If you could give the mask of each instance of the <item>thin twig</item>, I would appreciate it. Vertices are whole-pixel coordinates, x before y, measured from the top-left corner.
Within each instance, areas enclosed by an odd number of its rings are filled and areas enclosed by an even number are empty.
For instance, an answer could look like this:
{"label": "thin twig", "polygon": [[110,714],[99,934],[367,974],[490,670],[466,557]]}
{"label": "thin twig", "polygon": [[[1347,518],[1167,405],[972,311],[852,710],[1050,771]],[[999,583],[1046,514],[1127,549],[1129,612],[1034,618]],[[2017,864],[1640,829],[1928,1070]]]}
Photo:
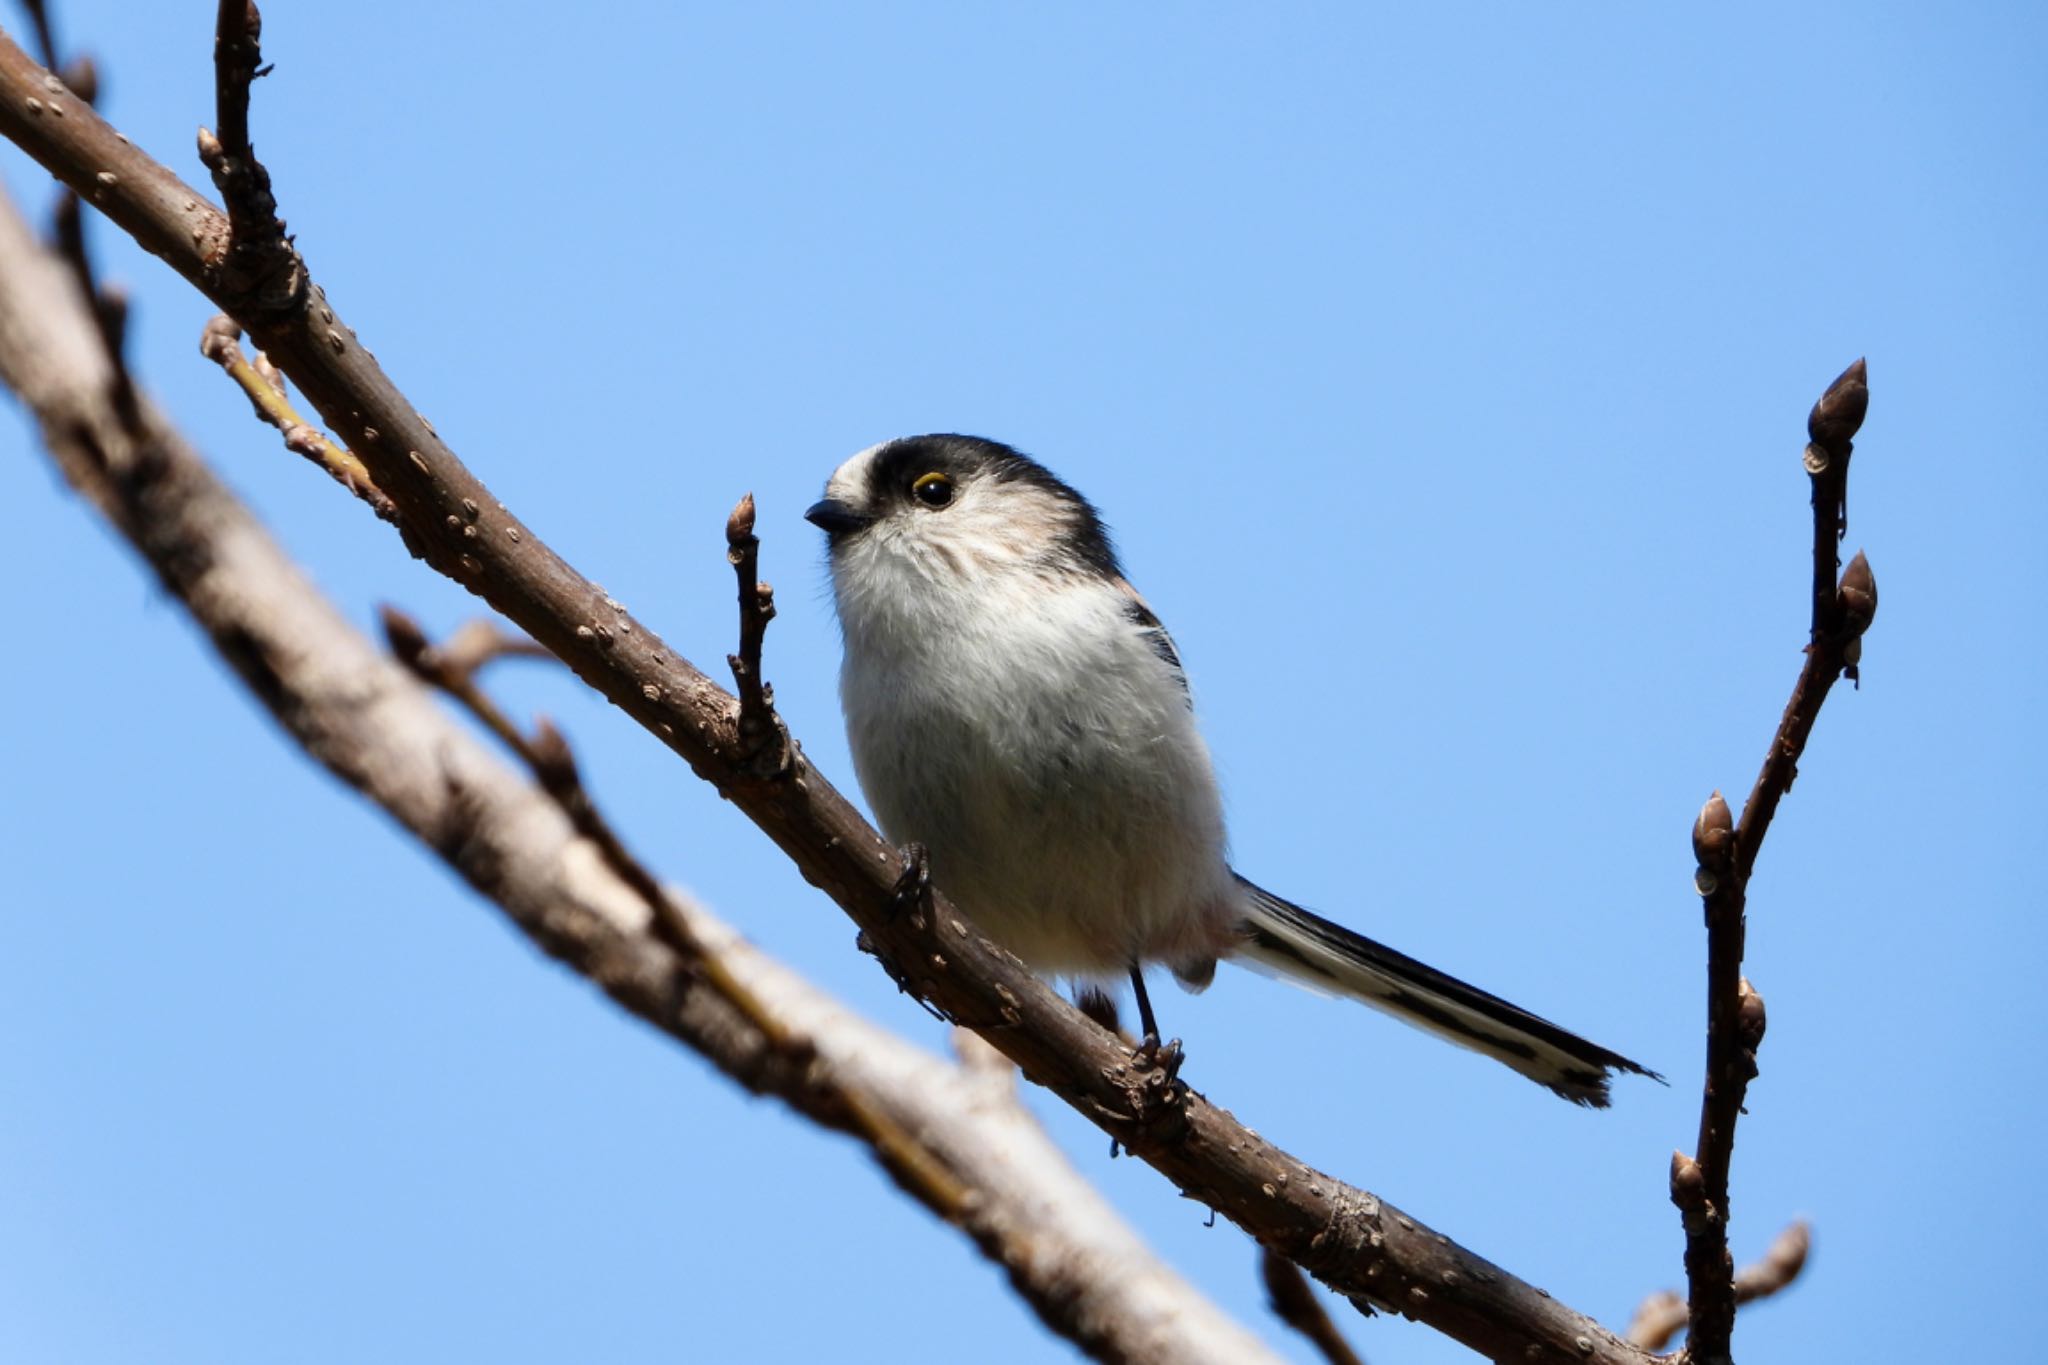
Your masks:
{"label": "thin twig", "polygon": [[126,337],[129,305],[125,290],[100,284],[88,248],[80,198],[67,187],[59,196],[53,217],[53,233],[60,256],[68,263],[92,306],[92,314],[111,364],[110,395],[117,416],[132,429],[137,425],[137,396],[126,358]]}
{"label": "thin twig", "polygon": [[523,658],[556,662],[552,653],[526,637],[509,633],[489,619],[477,618],[467,622],[436,648],[446,667],[459,669],[474,677],[490,664],[505,658]]}
{"label": "thin twig", "polygon": [[290,401],[277,374],[259,354],[259,363],[251,363],[240,348],[241,327],[225,314],[216,314],[203,328],[200,352],[223,369],[248,397],[258,417],[281,432],[285,448],[313,462],[369,506],[382,520],[395,521],[398,514],[390,499],[379,490],[365,465],[353,454],[330,440],[320,429],[304,421]]}
{"label": "thin twig", "polygon": [[1860,637],[1875,609],[1875,596],[1866,561],[1859,574],[1869,597],[1868,609],[1858,616],[1837,590],[1835,575],[1839,543],[1846,530],[1846,477],[1853,441],[1868,406],[1867,368],[1860,358],[1830,385],[1809,416],[1810,441],[1803,458],[1812,483],[1814,580],[1811,634],[1806,663],[1743,810],[1736,840],[1737,871],[1747,880],[1779,802],[1792,787],[1798,761],[1827,692],[1860,650]]}
{"label": "thin twig", "polygon": [[1306,1338],[1331,1365],[1363,1365],[1363,1361],[1338,1330],[1314,1293],[1305,1275],[1296,1265],[1268,1249],[1261,1249],[1261,1273],[1272,1311],[1285,1323]]}
{"label": "thin twig", "polygon": [[1846,474],[1853,438],[1868,407],[1867,372],[1860,358],[1832,384],[1811,412],[1804,463],[1812,483],[1814,578],[1811,636],[1801,673],[1737,825],[1718,791],[1703,808],[1694,828],[1697,879],[1708,935],[1708,1011],[1707,1056],[1696,1153],[1673,1155],[1669,1189],[1684,1226],[1690,1329],[1687,1353],[1692,1365],[1716,1365],[1729,1359],[1736,1304],[1733,1264],[1728,1247],[1730,1170],[1736,1129],[1766,1024],[1764,1001],[1742,974],[1747,883],[1778,803],[1790,788],[1812,726],[1832,685],[1860,656],[1860,638],[1875,611],[1875,584],[1860,553],[1836,587],[1837,548],[1846,524]]}
{"label": "thin twig", "polygon": [[[1739,1271],[1734,1278],[1735,1298],[1738,1306],[1768,1298],[1789,1287],[1802,1273],[1808,1261],[1811,1245],[1811,1226],[1801,1219],[1784,1228],[1760,1259]],[[1672,1290],[1661,1290],[1647,1296],[1635,1311],[1626,1335],[1632,1343],[1649,1351],[1663,1351],[1680,1330],[1685,1328],[1689,1315],[1685,1298]]]}
{"label": "thin twig", "polygon": [[268,170],[255,156],[249,133],[250,88],[254,80],[269,73],[260,53],[261,14],[254,0],[218,0],[214,52],[217,130],[200,129],[197,140],[199,158],[207,167],[227,209],[229,230],[224,239],[210,242],[209,266],[226,285],[246,294],[266,313],[294,311],[304,300],[305,274],[278,212]]}
{"label": "thin twig", "polygon": [[231,194],[228,183],[220,185],[238,238],[272,232],[276,205],[270,197],[268,172],[255,158],[249,132],[250,93],[262,62],[260,47],[262,19],[254,0],[218,0],[214,54],[218,168],[209,161],[218,181],[225,176],[235,189]]}
{"label": "thin twig", "polygon": [[[139,429],[137,398],[126,360],[127,294],[117,287],[102,287],[89,254],[79,194],[68,186],[60,191],[54,214],[54,237],[58,253],[70,266],[88,300],[106,352],[112,363],[110,393],[116,416],[131,433]],[[100,80],[97,67],[89,55],[82,54],[62,68],[61,81],[71,94],[89,106],[97,104]],[[56,41],[48,11],[42,0],[27,0],[26,6],[35,29],[45,65],[54,70],[60,66]]]}
{"label": "thin twig", "polygon": [[764,776],[785,773],[790,770],[788,734],[774,708],[773,689],[763,680],[762,653],[766,629],[776,613],[772,586],[758,580],[759,541],[754,533],[756,510],[753,495],[748,492],[734,508],[726,524],[727,558],[735,573],[739,608],[739,653],[727,655],[738,699],[737,730],[741,746]]}
{"label": "thin twig", "polygon": [[38,51],[44,66],[55,71],[59,64],[53,27],[44,0],[23,0],[24,7],[28,14],[37,40]]}

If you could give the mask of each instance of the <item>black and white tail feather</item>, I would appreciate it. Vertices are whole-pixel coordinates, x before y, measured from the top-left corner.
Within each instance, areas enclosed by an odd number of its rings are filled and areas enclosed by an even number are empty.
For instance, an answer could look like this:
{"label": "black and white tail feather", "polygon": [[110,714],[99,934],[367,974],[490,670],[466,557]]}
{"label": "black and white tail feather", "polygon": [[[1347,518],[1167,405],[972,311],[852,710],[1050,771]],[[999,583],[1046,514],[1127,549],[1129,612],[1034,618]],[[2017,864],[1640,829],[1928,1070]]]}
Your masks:
{"label": "black and white tail feather", "polygon": [[1663,1079],[1638,1063],[1581,1038],[1529,1012],[1293,904],[1240,877],[1249,895],[1245,943],[1234,959],[1316,990],[1351,997],[1443,1038],[1493,1058],[1577,1104],[1598,1107],[1608,1106],[1610,1073],[1617,1071]]}

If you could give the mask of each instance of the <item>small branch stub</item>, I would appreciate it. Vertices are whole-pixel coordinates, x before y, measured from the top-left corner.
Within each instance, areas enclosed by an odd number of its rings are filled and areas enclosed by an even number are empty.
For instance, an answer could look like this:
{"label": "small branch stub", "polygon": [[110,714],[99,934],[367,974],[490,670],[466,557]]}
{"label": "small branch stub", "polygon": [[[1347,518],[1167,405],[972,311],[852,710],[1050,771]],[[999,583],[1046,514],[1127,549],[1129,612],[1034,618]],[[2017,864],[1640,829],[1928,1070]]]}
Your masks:
{"label": "small branch stub", "polygon": [[279,429],[287,449],[319,466],[346,489],[366,503],[380,519],[399,525],[398,509],[374,481],[367,467],[354,453],[339,446],[317,428],[304,421],[287,396],[277,371],[259,351],[256,362],[248,361],[240,346],[241,326],[223,312],[212,317],[202,330],[201,354],[218,365],[241,388],[259,419]]}
{"label": "small branch stub", "polygon": [[758,580],[759,539],[755,536],[756,506],[751,492],[736,504],[726,523],[727,557],[737,579],[739,615],[739,652],[728,656],[738,702],[736,727],[743,747],[757,776],[770,777],[786,774],[792,766],[788,734],[774,708],[773,691],[762,679],[762,653],[766,629],[776,612],[772,586]]}
{"label": "small branch stub", "polygon": [[237,292],[248,292],[264,314],[275,318],[304,304],[307,275],[279,217],[268,171],[255,156],[249,134],[250,85],[269,70],[261,65],[261,15],[253,0],[220,0],[216,14],[215,63],[216,131],[198,130],[198,156],[209,172],[227,210],[230,230],[224,250],[207,262]]}

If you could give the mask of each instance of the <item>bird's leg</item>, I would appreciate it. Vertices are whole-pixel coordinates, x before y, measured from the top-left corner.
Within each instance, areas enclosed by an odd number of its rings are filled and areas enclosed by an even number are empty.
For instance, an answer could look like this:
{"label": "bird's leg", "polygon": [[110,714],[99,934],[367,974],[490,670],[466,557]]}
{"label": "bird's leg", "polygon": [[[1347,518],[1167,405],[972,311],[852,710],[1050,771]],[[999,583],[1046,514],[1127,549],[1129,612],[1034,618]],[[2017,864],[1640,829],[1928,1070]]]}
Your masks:
{"label": "bird's leg", "polygon": [[1140,966],[1134,962],[1129,969],[1144,1036],[1137,1049],[1138,1057],[1148,1065],[1156,1064],[1164,1069],[1169,1084],[1175,1079],[1183,1058],[1182,1047],[1178,1039],[1162,1043]]}
{"label": "bird's leg", "polygon": [[1142,972],[1138,964],[1133,963],[1129,970],[1141,1023],[1144,1047],[1155,1050],[1161,1045],[1155,1016],[1150,1002]]}
{"label": "bird's leg", "polygon": [[[931,895],[928,852],[923,845],[913,842],[900,849],[905,864],[893,887],[886,917],[893,920],[907,911],[922,918],[924,924],[930,924]],[[875,956],[902,992],[910,995],[935,1019],[950,1023],[950,1019],[927,999],[922,988],[896,964],[892,957],[878,949],[864,930],[856,941],[863,950]]]}

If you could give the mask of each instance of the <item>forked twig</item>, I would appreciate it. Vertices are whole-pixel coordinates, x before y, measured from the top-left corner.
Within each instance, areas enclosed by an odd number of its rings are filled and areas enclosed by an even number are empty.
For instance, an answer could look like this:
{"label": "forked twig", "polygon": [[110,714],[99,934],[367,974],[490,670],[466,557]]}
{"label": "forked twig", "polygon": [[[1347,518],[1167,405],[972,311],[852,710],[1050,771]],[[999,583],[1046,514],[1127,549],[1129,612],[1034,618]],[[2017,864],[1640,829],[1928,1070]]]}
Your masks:
{"label": "forked twig", "polygon": [[1737,1298],[1728,1241],[1729,1177],[1735,1130],[1766,1023],[1763,999],[1742,975],[1747,883],[1778,803],[1790,787],[1820,707],[1837,678],[1855,671],[1862,635],[1875,612],[1876,592],[1867,561],[1860,553],[1836,582],[1837,548],[1846,527],[1846,476],[1853,442],[1868,406],[1867,369],[1860,358],[1829,386],[1808,417],[1809,441],[1802,461],[1812,482],[1814,585],[1810,634],[1804,665],[1738,824],[1718,791],[1696,819],[1693,838],[1708,942],[1708,1023],[1706,1072],[1696,1153],[1673,1154],[1669,1189],[1685,1229],[1690,1335],[1686,1352],[1694,1365],[1728,1360]]}
{"label": "forked twig", "polygon": [[[1734,1278],[1735,1299],[1738,1306],[1770,1297],[1789,1287],[1805,1269],[1811,1249],[1811,1226],[1801,1219],[1784,1228],[1760,1259],[1738,1272]],[[1672,1290],[1660,1290],[1646,1297],[1637,1308],[1626,1334],[1630,1342],[1649,1351],[1663,1351],[1688,1322],[1689,1312],[1685,1298]]]}

